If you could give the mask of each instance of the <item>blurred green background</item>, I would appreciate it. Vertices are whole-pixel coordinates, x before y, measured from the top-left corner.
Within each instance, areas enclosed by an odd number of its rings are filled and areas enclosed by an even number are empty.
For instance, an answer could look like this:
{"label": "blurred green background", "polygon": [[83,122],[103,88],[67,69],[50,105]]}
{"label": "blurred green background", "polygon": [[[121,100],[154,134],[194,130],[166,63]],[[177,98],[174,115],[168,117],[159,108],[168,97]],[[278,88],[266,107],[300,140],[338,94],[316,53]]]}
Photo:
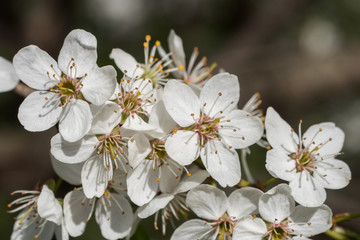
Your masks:
{"label": "blurred green background", "polygon": [[[65,37],[72,29],[81,28],[93,33],[98,39],[99,66],[113,63],[108,57],[113,47],[121,48],[135,56],[139,62],[143,61],[143,44],[145,34],[150,34],[154,40],[159,39],[167,49],[167,36],[171,28],[183,39],[187,60],[191,54],[193,47],[198,46],[200,51],[200,57],[207,56],[210,64],[217,61],[219,68],[238,75],[241,87],[240,107],[256,92],[260,92],[263,100],[262,109],[272,106],[293,126],[297,126],[299,119],[303,119],[303,130],[313,124],[326,121],[334,122],[345,131],[346,139],[344,149],[345,155],[340,158],[347,162],[352,170],[353,178],[348,188],[335,191],[327,191],[328,198],[326,202],[333,210],[334,214],[346,212],[360,212],[360,179],[359,175],[360,163],[360,1],[356,0],[270,0],[266,1],[256,0],[193,0],[189,1],[177,0],[61,0],[13,0],[0,2],[0,55],[10,60],[19,49],[32,43],[46,51],[56,59]],[[23,99],[14,93],[0,93],[0,237],[7,240],[11,234],[14,215],[5,214],[7,203],[11,202],[10,192],[19,189],[32,189],[38,181],[43,182],[55,176],[49,160],[49,140],[57,132],[54,128],[42,133],[33,133],[25,131],[17,119],[17,109]],[[256,178],[263,181],[271,177],[264,168],[265,151],[255,146],[249,164]],[[165,238],[153,230],[153,218],[141,224],[141,229],[135,239],[147,239],[146,235],[151,235],[155,239],[169,239],[170,231]],[[85,234],[77,239],[103,239],[93,219]],[[360,220],[354,220],[341,225],[354,230],[360,230]],[[72,186],[65,186],[63,194]],[[320,239],[329,239],[325,235]]]}

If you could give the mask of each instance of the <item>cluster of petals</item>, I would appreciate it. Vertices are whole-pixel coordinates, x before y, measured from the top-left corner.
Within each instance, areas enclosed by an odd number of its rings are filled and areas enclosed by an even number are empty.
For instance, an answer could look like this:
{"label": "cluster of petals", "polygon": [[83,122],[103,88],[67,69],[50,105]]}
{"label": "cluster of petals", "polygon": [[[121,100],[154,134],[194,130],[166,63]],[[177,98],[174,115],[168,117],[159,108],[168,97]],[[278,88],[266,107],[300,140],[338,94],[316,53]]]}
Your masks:
{"label": "cluster of petals", "polygon": [[[211,73],[216,66],[214,62],[209,68],[207,65],[207,58],[203,57],[197,64],[196,60],[199,54],[198,48],[195,47],[189,60],[188,65],[186,63],[186,58],[182,39],[176,34],[174,30],[171,30],[168,39],[168,45],[172,55],[173,65],[179,70],[173,73],[176,78],[182,81],[192,87],[195,92],[199,92],[206,82],[212,75]],[[166,56],[166,52],[161,48],[159,48],[161,56]]]}
{"label": "cluster of petals", "polygon": [[170,240],[207,239],[234,239],[232,236],[234,229],[238,224],[238,220],[244,216],[258,213],[258,203],[260,196],[264,193],[260,190],[255,188],[249,187],[239,189],[232,192],[228,198],[222,190],[210,185],[201,185],[189,191],[186,198],[186,202],[189,207],[196,215],[203,219],[194,219],[187,221],[177,228],[173,234]]}
{"label": "cluster of petals", "polygon": [[41,189],[29,191],[19,190],[12,193],[12,195],[17,194],[23,195],[9,204],[7,207],[18,206],[14,209],[7,212],[11,213],[20,211],[14,224],[13,232],[11,236],[11,240],[22,240],[33,239],[52,240],[55,232],[57,240],[67,240],[69,237],[63,223],[63,213],[62,208],[59,202],[55,197],[53,192],[47,185],[43,185]]}
{"label": "cluster of petals", "polygon": [[308,130],[302,135],[301,132],[301,120],[299,126],[299,136],[294,131],[279,115],[273,108],[269,107],[267,111],[265,124],[267,139],[273,149],[269,150],[266,157],[266,167],[270,174],[277,178],[289,181],[289,185],[291,189],[291,193],[296,202],[306,207],[317,207],[324,203],[326,196],[325,188],[330,189],[339,189],[347,186],[351,178],[351,173],[347,164],[335,158],[342,154],[341,151],[344,141],[344,132],[333,123],[329,122],[322,123],[310,126]]}
{"label": "cluster of petals", "polygon": [[326,231],[332,226],[332,211],[328,206],[324,205],[317,207],[305,207],[301,205],[295,206],[295,202],[291,195],[291,188],[286,184],[280,184],[260,196],[258,208],[261,217],[251,216],[245,216],[239,220],[234,230],[233,239],[240,239],[259,240],[266,239],[271,240],[284,239],[305,240],[313,236]]}
{"label": "cluster of petals", "polygon": [[83,137],[91,127],[92,115],[89,104],[100,105],[104,104],[114,92],[116,84],[116,72],[113,66],[98,67],[96,63],[97,57],[97,40],[92,34],[82,30],[78,29],[70,32],[64,40],[64,44],[60,52],[57,62],[47,53],[36,46],[32,45],[22,48],[14,57],[13,62],[16,73],[21,80],[30,87],[36,90],[27,97],[20,106],[18,116],[20,122],[28,131],[45,131],[59,122],[59,131],[63,138],[70,142],[76,141]]}
{"label": "cluster of petals", "polygon": [[165,144],[166,151],[170,157],[182,165],[189,165],[200,156],[201,160],[209,174],[224,187],[229,186],[233,186],[239,182],[241,177],[240,165],[236,149],[246,148],[259,140],[263,133],[263,125],[260,118],[242,110],[236,109],[239,98],[240,87],[237,77],[228,73],[219,73],[211,78],[201,90],[199,98],[195,93],[188,85],[175,80],[171,80],[165,85],[163,98],[166,109],[170,115],[180,127],[168,138]]}
{"label": "cluster of petals", "polygon": [[133,212],[130,204],[126,197],[126,182],[123,174],[116,172],[112,181],[111,180],[106,189],[100,197],[87,198],[82,188],[78,188],[68,193],[64,199],[64,219],[66,228],[70,236],[77,237],[84,233],[87,223],[90,219],[94,211],[96,220],[101,230],[103,237],[107,239],[116,239],[123,238],[129,234],[131,230],[133,218]]}
{"label": "cluster of petals", "polygon": [[114,172],[120,169],[127,173],[128,169],[126,165],[127,161],[127,143],[126,138],[121,135],[122,129],[118,125],[122,114],[118,110],[118,105],[112,102],[107,102],[95,116],[90,131],[83,138],[75,142],[68,142],[62,138],[60,134],[55,135],[51,140],[51,153],[55,159],[66,165],[56,165],[56,170],[62,172],[67,171],[68,167],[66,164],[74,165],[75,164],[82,164],[81,169],[81,182],[85,195],[89,198],[98,197],[102,196],[107,187],[109,181],[113,179]]}
{"label": "cluster of petals", "polygon": [[[16,220],[11,239],[52,239],[54,232],[58,240],[81,236],[93,214],[104,238],[109,239],[130,238],[141,220],[154,215],[154,226],[157,231],[161,225],[164,236],[168,222],[175,227],[182,216],[187,217],[190,210],[200,218],[188,220],[175,229],[170,240],[216,240],[244,239],[253,240],[273,240],[284,239],[307,240],[314,235],[324,232],[331,227],[332,212],[324,203],[326,196],[325,189],[339,189],[345,187],[351,179],[351,173],[347,164],[335,158],[340,155],[344,140],[344,132],[330,122],[313,125],[302,136],[300,120],[298,135],[280,116],[272,107],[267,108],[266,119],[258,108],[261,102],[259,94],[254,94],[241,110],[237,106],[240,96],[239,79],[234,75],[223,72],[213,75],[216,64],[207,67],[205,57],[196,63],[199,53],[196,47],[187,63],[182,40],[172,29],[168,37],[169,52],[165,51],[158,40],[150,47],[151,36],[147,35],[144,44],[144,61],[139,62],[130,54],[119,48],[114,48],[109,56],[124,75],[118,79],[114,66],[98,67],[97,62],[97,40],[92,34],[79,28],[68,33],[56,62],[48,53],[33,45],[22,48],[14,57],[12,63],[0,57],[0,92],[13,90],[20,80],[34,90],[20,105],[18,116],[20,123],[29,131],[43,131],[57,125],[60,132],[51,139],[50,159],[55,172],[64,180],[76,187],[65,195],[63,202],[55,198],[53,188],[48,184],[35,191],[15,191],[23,195],[8,205],[17,207],[9,212],[20,212]],[[215,186],[216,182],[223,188],[240,185],[242,171],[237,150],[241,150],[242,166],[248,183],[255,183],[247,166],[246,157],[250,152],[249,146],[256,144],[270,149],[266,155],[266,168],[272,176],[290,182],[274,187],[265,193],[254,187],[243,187],[234,191],[229,195]],[[132,204],[137,208],[134,214]]]}

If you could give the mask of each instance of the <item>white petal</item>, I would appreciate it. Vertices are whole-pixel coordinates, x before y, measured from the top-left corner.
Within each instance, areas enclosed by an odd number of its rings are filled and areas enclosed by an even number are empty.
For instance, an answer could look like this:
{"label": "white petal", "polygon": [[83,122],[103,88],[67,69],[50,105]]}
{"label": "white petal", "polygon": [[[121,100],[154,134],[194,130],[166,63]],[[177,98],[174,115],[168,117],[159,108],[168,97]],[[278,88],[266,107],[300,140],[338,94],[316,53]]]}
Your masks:
{"label": "white petal", "polygon": [[149,124],[144,121],[139,115],[135,114],[132,114],[128,116],[126,120],[122,126],[125,130],[126,129],[137,131],[150,131],[156,129],[156,127]]}
{"label": "white petal", "polygon": [[19,78],[16,73],[14,68],[11,62],[2,57],[0,57],[0,92],[6,92],[14,89],[18,83],[19,82]]}
{"label": "white petal", "polygon": [[[334,123],[328,122],[313,125],[305,132],[303,137],[304,141],[304,146],[307,147],[308,145],[311,152],[316,146],[320,149],[314,152],[320,154],[321,156],[339,153],[343,147],[345,135],[344,133],[340,128],[336,127]],[[321,146],[318,144],[324,144]]]}
{"label": "white petal", "polygon": [[223,187],[229,186],[233,186],[240,182],[241,176],[241,172],[239,158],[237,152],[232,148],[227,147],[224,141],[220,141],[216,139],[207,142],[204,148],[201,148],[200,155],[203,163],[206,169],[213,178]]}
{"label": "white petal", "polygon": [[[100,155],[96,155],[88,159],[85,163],[82,169],[81,176],[83,187],[84,192],[87,198],[100,197],[103,195],[106,188],[108,184],[108,179],[107,174],[108,174],[103,164],[103,157],[101,153]],[[111,172],[111,169],[107,170]]]}
{"label": "white petal", "polygon": [[309,172],[305,171],[297,173],[293,180],[289,184],[290,188],[291,186],[292,193],[291,193],[295,201],[302,205],[306,207],[317,207],[324,203],[326,197],[326,193],[324,188],[322,184],[315,178],[311,176]]}
{"label": "white petal", "polygon": [[173,240],[187,240],[198,239],[202,236],[202,239],[210,239],[214,232],[214,231],[210,225],[205,221],[198,219],[193,219],[184,223],[177,228],[174,232],[170,239]]}
{"label": "white petal", "polygon": [[[41,229],[37,228],[38,224],[37,225],[37,221],[40,221],[41,219],[38,214],[34,220],[34,218],[28,219],[29,218],[24,218],[21,225],[19,224],[21,220],[25,213],[28,209],[24,209],[17,217],[17,219],[14,224],[13,231],[10,239],[13,240],[22,240],[35,239],[35,236],[38,236],[37,240],[47,240],[52,239],[53,235],[54,235],[54,231],[56,224],[50,221],[47,221],[43,227],[43,229],[40,235],[39,234],[41,230]],[[30,214],[35,214],[34,212],[30,212]]]}
{"label": "white petal", "polygon": [[58,132],[51,140],[51,147],[50,151],[53,156],[58,160],[64,163],[69,164],[81,163],[88,159],[94,152],[94,147],[98,140],[94,135],[88,135],[81,139],[75,142],[68,142],[62,138]]}
{"label": "white petal", "polygon": [[136,133],[128,142],[128,157],[129,163],[131,167],[136,168],[142,161],[146,161],[145,159],[150,153],[152,149],[150,145],[149,141],[145,135],[141,133]]}
{"label": "white petal", "polygon": [[[43,131],[48,129],[53,126],[58,122],[63,109],[59,107],[57,102],[50,100],[58,96],[54,93],[50,92],[35,91],[26,97],[22,103],[19,108],[18,117],[20,122],[26,130],[35,132],[39,131]],[[48,101],[44,98],[50,99]]]}
{"label": "white petal", "polygon": [[133,214],[131,206],[129,202],[122,196],[115,193],[110,195],[110,205],[106,204],[106,201],[102,204],[98,202],[96,208],[95,215],[96,213],[96,220],[100,227],[101,231],[103,237],[107,239],[116,239],[123,238],[130,233],[133,220]]}
{"label": "white petal", "polygon": [[[177,163],[175,166],[175,162],[170,159],[168,159],[166,164],[161,165],[160,167],[160,171],[159,175],[160,177],[159,186],[159,190],[163,193],[172,193],[173,191],[179,183],[180,181],[180,177],[183,173],[183,169],[181,168],[179,169]],[[171,167],[172,171],[170,169]]]}
{"label": "white petal", "polygon": [[290,125],[282,119],[278,113],[270,106],[267,110],[265,124],[266,132],[266,136],[268,141],[273,148],[285,150],[288,154],[296,152],[299,141],[298,137],[296,133],[291,131]]}
{"label": "white petal", "polygon": [[[97,41],[94,35],[90,33],[80,29],[75,29],[69,33],[66,37],[58,58],[59,68],[67,75],[77,78],[85,76],[86,72],[88,75],[96,65],[97,55]],[[71,70],[69,68],[73,62],[75,63],[76,75],[70,74]],[[72,61],[70,60],[75,59]]]}
{"label": "white petal", "polygon": [[[127,185],[126,181],[127,177],[126,172],[121,169],[123,168],[118,168],[120,169],[115,170],[113,174],[113,177],[111,183],[111,188],[116,191],[116,192],[125,196],[127,196]],[[126,170],[130,170],[130,167],[129,169]]]}
{"label": "white petal", "polygon": [[202,183],[209,175],[207,172],[208,171],[198,169],[197,171],[191,171],[191,176],[185,176],[181,182],[179,184],[174,190],[173,192],[174,194],[186,192],[196,187]]}
{"label": "white petal", "polygon": [[158,196],[157,196],[150,201],[149,203],[138,208],[138,216],[141,218],[146,218],[152,215],[161,209],[163,209],[174,197],[173,195],[167,194],[162,194]]}
{"label": "white petal", "polygon": [[175,59],[175,63],[177,66],[182,65],[185,67],[185,52],[184,52],[182,39],[176,34],[174,30],[171,30],[169,36],[168,35],[168,40],[169,50],[174,53],[173,56]]}
{"label": "white petal", "polygon": [[153,125],[161,129],[161,132],[166,134],[169,133],[175,128],[176,124],[169,114],[168,113],[165,108],[164,102],[162,100],[153,106],[149,119],[149,124]]}
{"label": "white petal", "polygon": [[59,131],[62,136],[65,140],[69,142],[73,142],[77,141],[83,137],[90,130],[92,120],[92,116],[89,105],[88,103],[82,100],[78,99],[78,100],[69,103],[65,106],[64,113],[65,115],[59,123]]}
{"label": "white petal", "polygon": [[113,66],[105,66],[100,68],[96,67],[86,76],[82,82],[83,86],[81,92],[85,98],[87,100],[96,105],[101,105],[105,103],[113,94],[115,90],[116,84],[116,77],[117,73]]}
{"label": "white petal", "polygon": [[66,229],[65,224],[64,217],[62,220],[62,224],[60,226],[56,226],[55,230],[55,234],[56,240],[69,240],[69,235]]}
{"label": "white petal", "polygon": [[220,73],[211,78],[207,82],[201,91],[200,96],[200,103],[202,107],[205,103],[204,109],[204,113],[209,116],[213,116],[216,114],[226,113],[232,110],[236,107],[239,100],[240,94],[240,88],[238,78],[234,75],[227,73]]}
{"label": "white petal", "polygon": [[299,235],[303,235],[307,237],[325,232],[327,230],[332,226],[332,212],[329,207],[325,205],[315,208],[309,208],[299,205],[294,210],[291,214],[289,219],[293,222],[290,228],[294,230],[293,234]]}
{"label": "white petal", "polygon": [[94,199],[87,199],[82,190],[75,190],[70,192],[65,196],[64,201],[64,213],[65,225],[68,232],[72,237],[78,237],[84,233],[87,222],[90,218],[92,214],[94,206],[92,205],[95,203]]}
{"label": "white petal", "polygon": [[232,238],[234,240],[239,240],[243,239],[250,240],[262,240],[264,236],[265,236],[267,232],[267,228],[265,222],[260,218],[255,218],[251,216],[246,216],[238,221],[236,224]]}
{"label": "white petal", "polygon": [[165,148],[167,153],[171,158],[177,162],[182,165],[188,165],[192,163],[199,156],[200,148],[199,138],[197,134],[191,131],[183,130],[179,130],[172,135],[168,137],[165,143]]}
{"label": "white petal", "polygon": [[[61,72],[57,66],[57,64],[53,58],[47,53],[36,46],[31,45],[21,49],[14,57],[13,60],[14,67],[18,77],[26,84],[30,87],[39,90],[47,90],[51,87],[58,83],[53,76],[54,73],[57,76],[61,75]],[[47,74],[49,71],[49,75]],[[53,67],[52,69],[51,64]]]}
{"label": "white petal", "polygon": [[93,135],[99,134],[103,135],[104,134],[106,135],[111,133],[114,128],[120,123],[121,117],[121,113],[119,105],[113,102],[109,101],[103,105],[101,109],[99,109],[96,115],[93,120],[91,128],[88,133],[89,134],[95,134]]}
{"label": "white petal", "polygon": [[317,169],[315,173],[314,172],[314,176],[325,188],[332,189],[339,189],[343,188],[349,184],[351,177],[351,172],[349,166],[344,162],[340,160],[334,159],[327,159],[323,161],[322,161],[317,164]]}
{"label": "white petal", "polygon": [[128,175],[127,182],[128,190],[128,194],[130,198],[136,205],[141,206],[149,202],[156,195],[158,188],[159,182],[157,181],[158,173],[157,174],[158,169],[154,172],[152,162],[148,161],[143,161]]}
{"label": "white petal", "polygon": [[37,203],[38,208],[37,209],[40,216],[41,217],[55,223],[59,226],[62,222],[62,208],[59,202],[55,197],[53,191],[48,188],[47,185],[43,185],[42,190],[39,196]]}
{"label": "white petal", "polygon": [[271,189],[260,197],[259,204],[259,211],[263,219],[269,222],[279,221],[280,222],[286,218],[289,217],[295,206],[295,203],[291,196],[291,190],[287,184],[280,184],[275,187]]}
{"label": "white petal", "polygon": [[145,71],[141,68],[137,67],[138,63],[133,56],[132,56],[128,53],[122,50],[123,49],[113,48],[109,58],[113,59],[120,70],[125,73],[126,70],[128,76],[134,77],[137,76],[141,77]]}
{"label": "white petal", "polygon": [[296,161],[290,158],[284,150],[280,149],[272,149],[267,152],[266,159],[266,163],[265,167],[273,177],[279,178],[284,180],[289,181],[293,180],[296,174]]}
{"label": "white petal", "polygon": [[234,217],[238,219],[243,216],[248,215],[253,215],[257,213],[258,213],[258,204],[260,196],[264,193],[260,190],[255,188],[249,187],[245,187],[247,188],[236,189],[238,190],[233,191],[229,197],[228,196],[228,201],[229,203],[227,213],[228,211],[229,216]]}
{"label": "white petal", "polygon": [[195,123],[196,119],[200,118],[199,117],[200,111],[200,103],[198,98],[188,85],[175,80],[170,80],[165,86],[163,99],[166,109],[172,118],[182,127],[186,127]]}
{"label": "white petal", "polygon": [[224,214],[228,207],[228,201],[225,193],[221,190],[213,186],[203,184],[189,191],[187,195],[186,202],[187,204],[196,215],[202,218],[210,220],[216,220]]}
{"label": "white petal", "polygon": [[231,144],[235,149],[241,149],[249,146],[255,143],[262,137],[264,128],[262,122],[260,118],[256,116],[252,116],[248,113],[244,111],[240,110],[234,110],[227,114],[224,118],[231,121],[229,122],[225,121],[220,123],[223,127],[219,129],[219,135]]}
{"label": "white petal", "polygon": [[74,185],[81,185],[81,173],[84,162],[75,164],[67,164],[59,161],[55,159],[55,157],[51,154],[50,153],[51,162],[54,170],[57,175],[67,182]]}

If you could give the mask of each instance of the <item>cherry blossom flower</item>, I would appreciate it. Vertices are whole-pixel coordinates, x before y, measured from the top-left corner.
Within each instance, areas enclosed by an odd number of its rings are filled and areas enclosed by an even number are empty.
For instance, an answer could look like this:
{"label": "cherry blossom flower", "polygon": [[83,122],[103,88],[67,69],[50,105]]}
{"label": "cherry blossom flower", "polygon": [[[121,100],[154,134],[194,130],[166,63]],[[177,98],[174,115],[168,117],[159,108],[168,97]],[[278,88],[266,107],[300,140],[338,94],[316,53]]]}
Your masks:
{"label": "cherry blossom flower", "polygon": [[133,78],[138,79],[150,80],[153,86],[156,87],[161,85],[165,85],[168,80],[168,76],[170,73],[178,70],[178,68],[167,68],[173,62],[169,57],[170,54],[166,54],[163,58],[160,59],[155,56],[157,50],[161,44],[160,41],[156,41],[154,46],[150,48],[150,44],[151,36],[146,34],[145,41],[143,44],[144,48],[144,63],[138,63],[134,57],[128,53],[118,48],[114,48],[110,54],[110,58],[114,60],[116,64],[122,72],[128,76]]}
{"label": "cherry blossom flower", "polygon": [[159,187],[170,182],[178,182],[184,168],[190,176],[190,174],[187,169],[169,157],[165,149],[165,144],[168,134],[177,125],[168,114],[162,101],[155,105],[149,119],[149,124],[157,128],[145,135],[144,133],[137,133],[132,137],[128,143],[129,161],[130,166],[135,169],[129,173],[127,180],[129,197],[137,205],[141,206],[147,203],[155,196],[158,191]]}
{"label": "cherry blossom flower", "polygon": [[[81,181],[85,195],[89,198],[102,196],[108,185],[108,181],[112,180],[114,172],[120,169],[125,173],[129,170],[126,165],[128,164],[127,155],[127,143],[129,138],[123,137],[121,133],[122,130],[119,126],[121,116],[118,105],[112,102],[107,102],[99,113],[95,117],[91,128],[87,135],[78,141],[71,143],[63,139],[60,134],[55,135],[51,140],[51,154],[59,161],[66,164],[78,164],[84,162],[81,174]],[[68,171],[66,167],[57,164],[57,172],[63,172]],[[67,176],[69,174],[63,173]]]}
{"label": "cherry blossom flower", "polygon": [[[176,79],[180,79],[184,81],[184,83],[189,84],[193,89],[202,87],[206,82],[212,75],[211,74],[212,70],[216,67],[216,63],[213,63],[209,68],[207,65],[207,58],[203,57],[196,65],[195,63],[197,58],[199,54],[198,48],[195,47],[190,58],[188,66],[186,63],[185,52],[184,52],[182,39],[176,34],[174,30],[171,30],[168,38],[168,42],[169,48],[172,53],[174,65],[178,68],[178,71],[172,73],[178,78]],[[162,52],[166,52],[163,49]]]}
{"label": "cherry blossom flower", "polygon": [[267,152],[266,161],[266,167],[270,174],[278,178],[288,181],[291,189],[291,193],[295,200],[302,205],[308,207],[314,207],[319,206],[325,201],[326,197],[325,188],[332,189],[339,189],[347,186],[351,178],[351,173],[349,167],[345,162],[336,159],[337,156],[342,154],[341,151],[344,140],[344,133],[340,128],[336,127],[334,123],[328,122],[312,125],[302,136],[301,131],[301,120],[299,126],[299,137],[294,131],[279,115],[271,106],[267,111],[265,124],[268,142],[274,148]]}
{"label": "cherry blossom flower", "polygon": [[97,105],[102,105],[113,94],[116,84],[116,70],[111,66],[107,66],[100,68],[96,65],[97,55],[96,48],[97,42],[95,37],[91,34],[83,30],[78,29],[70,32],[66,37],[58,58],[58,63],[48,54],[36,46],[32,45],[22,48],[14,57],[13,61],[16,72],[20,79],[30,87],[37,90],[26,97],[19,109],[18,117],[22,125],[29,131],[45,131],[59,122],[59,132],[67,141],[72,142],[76,141],[83,137],[90,128],[92,119],[89,103]]}
{"label": "cherry blossom flower", "polygon": [[163,98],[166,109],[170,115],[180,127],[168,138],[165,144],[166,150],[170,157],[182,165],[186,165],[191,164],[199,155],[206,169],[214,179],[218,181],[221,186],[233,186],[239,182],[241,177],[240,164],[235,149],[245,148],[253,144],[260,139],[263,133],[263,124],[259,118],[239,109],[235,109],[237,103],[239,99],[239,84],[236,76],[225,73],[220,73],[211,78],[205,85],[201,92],[199,97],[185,84],[175,80],[169,81],[164,89],[164,94]]}
{"label": "cherry blossom flower", "polygon": [[232,233],[237,224],[237,220],[244,216],[251,214],[256,214],[258,211],[258,203],[259,199],[262,194],[261,190],[250,187],[243,188],[233,191],[228,198],[222,190],[210,185],[201,185],[189,191],[186,200],[187,204],[196,215],[209,221],[197,219],[190,220],[184,223],[176,229],[171,238],[171,240],[206,239],[231,239]]}
{"label": "cherry blossom flower", "polygon": [[19,78],[18,78],[14,68],[11,62],[2,57],[0,57],[0,92],[5,92],[13,90],[19,82]]}
{"label": "cherry blossom flower", "polygon": [[115,92],[115,97],[116,97],[113,101],[119,105],[119,109],[121,116],[121,123],[123,128],[136,131],[147,131],[154,130],[154,127],[148,124],[144,119],[148,117],[154,104],[157,102],[156,93],[154,90],[150,80],[142,79],[138,79],[130,78],[125,76],[125,77],[121,79],[117,89]]}
{"label": "cherry blossom flower", "polygon": [[154,225],[155,229],[158,230],[158,223],[159,215],[162,222],[162,233],[165,237],[166,231],[167,219],[171,222],[174,227],[175,225],[173,220],[173,216],[176,220],[180,220],[179,215],[181,214],[186,217],[190,207],[187,206],[185,201],[186,197],[186,192],[196,187],[202,183],[209,175],[205,170],[201,170],[194,165],[191,170],[192,173],[191,176],[183,175],[181,181],[173,181],[161,182],[160,187],[160,194],[153,198],[150,202],[142,206],[137,210],[139,218],[144,219],[154,214],[155,214],[155,218]]}
{"label": "cherry blossom flower", "polygon": [[286,184],[280,184],[262,195],[259,200],[259,211],[262,218],[258,218],[255,216],[245,216],[239,220],[234,230],[233,239],[240,239],[259,240],[266,239],[270,240],[287,239],[294,239],[300,240],[324,232],[332,226],[332,213],[330,208],[325,205],[313,208],[310,208],[299,205],[295,207],[295,202],[291,196],[291,188]]}
{"label": "cherry blossom flower", "polygon": [[62,208],[59,202],[55,197],[53,192],[47,185],[43,185],[42,189],[29,191],[19,190],[12,193],[12,195],[17,194],[23,195],[9,204],[8,207],[17,206],[17,207],[7,212],[10,213],[21,211],[18,215],[16,219],[11,237],[12,240],[19,240],[36,239],[51,240],[55,232],[56,239],[61,240],[69,239],[65,228],[63,224],[63,217]]}
{"label": "cherry blossom flower", "polygon": [[114,178],[109,184],[101,197],[97,198],[88,198],[86,197],[82,188],[75,189],[67,194],[64,199],[64,216],[66,228],[70,236],[75,237],[82,235],[84,233],[87,223],[90,219],[94,211],[96,220],[101,230],[103,237],[107,239],[114,239],[123,238],[130,233],[133,219],[133,214],[131,206],[125,196],[126,186],[124,175],[118,172],[114,176]]}

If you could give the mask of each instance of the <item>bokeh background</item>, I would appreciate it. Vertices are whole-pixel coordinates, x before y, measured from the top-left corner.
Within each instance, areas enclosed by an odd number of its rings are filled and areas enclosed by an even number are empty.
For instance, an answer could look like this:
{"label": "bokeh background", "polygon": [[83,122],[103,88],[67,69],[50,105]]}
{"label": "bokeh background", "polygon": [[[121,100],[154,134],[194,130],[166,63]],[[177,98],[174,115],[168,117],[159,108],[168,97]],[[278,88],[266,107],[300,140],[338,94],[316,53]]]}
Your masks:
{"label": "bokeh background", "polygon": [[[0,1],[0,55],[10,60],[19,49],[30,44],[36,45],[46,51],[56,59],[65,37],[72,29],[81,28],[93,33],[98,39],[98,65],[114,64],[108,57],[113,47],[119,47],[132,54],[141,62],[143,58],[143,50],[142,43],[146,34],[151,34],[153,39],[158,39],[166,49],[169,30],[174,29],[178,35],[182,37],[186,54],[188,59],[195,45],[199,47],[200,56],[207,56],[209,64],[215,62],[219,65],[215,72],[221,68],[238,76],[241,87],[240,107],[257,91],[261,94],[263,102],[261,106],[265,111],[268,106],[273,106],[293,127],[297,126],[299,119],[303,119],[303,130],[313,124],[326,121],[334,122],[346,132],[343,160],[351,166],[353,178],[349,186],[343,190],[329,191],[326,203],[333,209],[334,214],[346,212],[360,212],[360,23],[360,0],[267,0],[194,0],[190,1],[176,0],[26,0]],[[17,119],[17,109],[23,98],[12,92],[0,94],[0,237],[7,240],[11,234],[14,215],[6,214],[7,203],[11,201],[10,192],[19,189],[32,189],[36,184],[56,176],[52,169],[49,157],[49,140],[56,132],[55,128],[42,133],[33,133],[25,131]],[[257,147],[252,147],[253,154],[249,163],[256,178],[260,180],[265,180],[270,178],[264,167],[265,151]],[[142,224],[140,232],[134,239],[147,239],[148,234],[154,239],[168,239],[170,235],[163,237],[156,233],[152,226],[153,218]],[[91,221],[84,236],[77,239],[103,239],[95,222]],[[341,225],[360,233],[360,220],[352,220]],[[72,187],[65,185],[63,194]],[[320,239],[330,239],[323,235]]]}

